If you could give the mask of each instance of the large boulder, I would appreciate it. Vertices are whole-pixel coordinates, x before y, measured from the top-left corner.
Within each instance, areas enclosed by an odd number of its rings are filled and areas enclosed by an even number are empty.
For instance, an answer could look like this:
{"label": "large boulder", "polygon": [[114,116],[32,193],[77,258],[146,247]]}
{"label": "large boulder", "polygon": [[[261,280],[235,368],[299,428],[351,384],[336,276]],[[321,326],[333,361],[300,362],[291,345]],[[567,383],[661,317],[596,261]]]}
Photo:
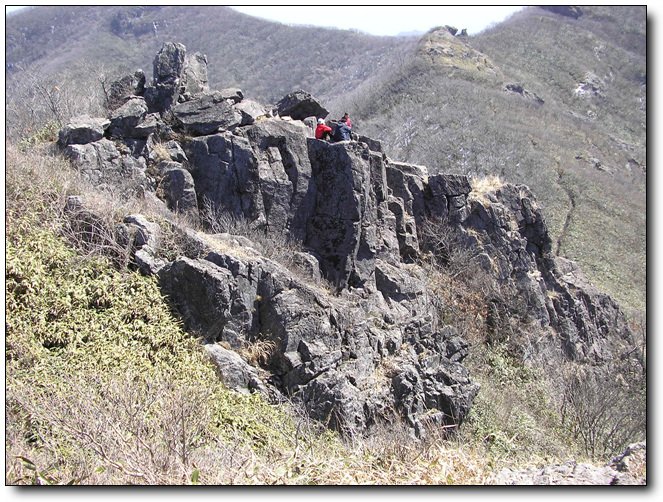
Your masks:
{"label": "large boulder", "polygon": [[64,155],[71,160],[72,164],[80,173],[83,178],[94,185],[101,188],[105,186],[114,193],[136,193],[148,189],[153,189],[150,181],[145,172],[146,168],[145,159],[141,157],[137,158],[120,152],[114,143],[103,137],[101,140],[86,144],[70,144],[64,150]]}
{"label": "large boulder", "polygon": [[185,144],[184,148],[191,167],[191,172],[196,188],[197,196],[203,205],[214,211],[220,210],[228,213],[234,217],[246,219],[257,224],[263,224],[266,219],[265,209],[259,183],[258,165],[248,139],[226,132],[194,138]]}
{"label": "large boulder", "polygon": [[429,179],[430,189],[424,199],[427,213],[430,217],[445,220],[458,232],[459,245],[466,247],[474,258],[467,266],[474,266],[495,279],[499,284],[516,293],[510,305],[493,304],[487,318],[488,328],[499,331],[508,318],[517,314],[545,328],[553,328],[559,335],[560,347],[569,359],[600,366],[615,357],[639,365],[639,352],[631,349],[639,345],[626,320],[626,316],[614,300],[594,287],[574,262],[553,256],[552,242],[545,220],[531,191],[524,185],[501,184],[481,194],[471,194],[468,182],[460,177],[438,175]]}
{"label": "large boulder", "polygon": [[172,108],[173,115],[185,132],[194,135],[207,135],[215,133],[220,129],[225,130],[231,130],[243,123],[243,115],[233,106],[235,97],[222,91],[214,91],[206,94],[201,94],[186,102],[178,104]]}
{"label": "large boulder", "polygon": [[256,102],[251,100],[243,100],[236,104],[235,108],[241,115],[241,126],[251,125],[258,121],[261,118],[267,116],[267,110],[263,106]]}
{"label": "large boulder", "polygon": [[248,395],[257,390],[264,390],[264,384],[260,381],[256,369],[243,360],[238,353],[223,347],[217,344],[205,344],[204,347],[210,358],[213,362],[222,382],[229,388],[243,394]]}
{"label": "large boulder", "polygon": [[148,107],[145,101],[142,97],[134,97],[125,102],[125,104],[112,112],[110,116],[110,131],[111,137],[118,139],[123,138],[146,138],[157,129],[157,117],[153,114],[148,114]]}
{"label": "large boulder", "polygon": [[354,142],[330,143],[313,139],[308,139],[310,161],[316,189],[315,207],[308,221],[305,243],[321,257],[321,265],[324,276],[338,287],[358,287],[374,279],[374,267],[377,243],[377,221],[378,217],[376,201],[372,191],[372,179],[370,151],[365,144]]}
{"label": "large boulder", "polygon": [[111,122],[105,118],[94,118],[87,115],[73,117],[61,130],[60,129],[58,143],[62,149],[71,144],[85,144],[97,141],[103,138],[105,132],[108,128]]}
{"label": "large boulder", "polygon": [[255,185],[261,192],[264,210],[264,222],[267,229],[276,233],[286,233],[298,240],[305,240],[307,223],[312,213],[315,194],[315,184],[307,144],[306,130],[302,124],[272,119],[242,129],[239,133],[247,140],[257,167]]}
{"label": "large boulder", "polygon": [[190,173],[180,163],[164,161],[157,166],[160,178],[157,192],[166,203],[169,209],[174,212],[182,214],[187,214],[196,218],[199,214],[196,192],[194,182]]}
{"label": "large boulder", "polygon": [[279,115],[283,117],[288,116],[296,120],[303,120],[308,117],[314,116],[320,118],[324,118],[330,113],[309,93],[302,90],[298,90],[287,95],[278,102],[276,106]]}
{"label": "large boulder", "polygon": [[180,101],[186,101],[199,94],[210,91],[207,72],[207,56],[199,53],[185,55],[184,65],[180,85],[180,89],[178,99]]}
{"label": "large boulder", "polygon": [[[275,350],[265,354],[261,370],[267,377],[264,384],[305,404],[313,418],[347,434],[364,433],[380,421],[392,419],[394,411],[402,416],[416,434],[423,435],[425,417],[434,414],[439,424],[457,424],[464,419],[478,390],[461,363],[467,352],[467,346],[454,329],[436,330],[431,316],[404,317],[380,300],[380,293],[334,297],[313,286],[306,284],[280,265],[265,258],[241,241],[230,236],[206,236],[211,248],[204,259],[179,258],[162,268],[158,273],[161,286],[181,315],[187,329],[194,331],[225,358],[216,357],[219,369],[232,387],[246,390],[256,386],[254,375],[239,358],[228,353],[262,341],[271,343]],[[380,322],[365,322],[369,312],[382,317]],[[221,351],[219,344],[229,347]]]}
{"label": "large boulder", "polygon": [[227,132],[196,138],[186,144],[186,153],[192,168],[192,172],[199,200],[204,201],[237,217],[245,219],[272,232],[289,235],[300,240],[304,240],[308,218],[312,212],[314,192],[305,134],[302,126],[292,122],[270,119],[239,130],[234,134]]}

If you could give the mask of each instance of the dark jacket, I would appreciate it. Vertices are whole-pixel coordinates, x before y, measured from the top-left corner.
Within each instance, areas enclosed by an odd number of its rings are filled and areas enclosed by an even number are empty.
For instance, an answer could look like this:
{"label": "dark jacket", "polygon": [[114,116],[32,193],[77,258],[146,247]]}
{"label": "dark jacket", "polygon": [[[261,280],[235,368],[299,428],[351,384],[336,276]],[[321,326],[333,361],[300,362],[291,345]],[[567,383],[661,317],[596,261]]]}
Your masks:
{"label": "dark jacket", "polygon": [[352,129],[345,124],[346,123],[339,122],[336,127],[333,138],[333,141],[337,142],[340,141],[351,140],[351,133]]}

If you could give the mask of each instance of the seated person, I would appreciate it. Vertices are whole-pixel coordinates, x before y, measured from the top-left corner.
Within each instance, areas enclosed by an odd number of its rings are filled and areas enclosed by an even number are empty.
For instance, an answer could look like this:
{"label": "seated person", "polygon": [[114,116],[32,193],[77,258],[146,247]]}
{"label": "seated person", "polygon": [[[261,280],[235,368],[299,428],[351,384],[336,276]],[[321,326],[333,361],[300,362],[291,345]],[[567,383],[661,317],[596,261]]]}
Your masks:
{"label": "seated person", "polygon": [[315,133],[315,138],[325,140],[331,140],[332,136],[332,128],[326,125],[322,118],[318,118],[317,123],[318,124]]}
{"label": "seated person", "polygon": [[351,133],[352,129],[347,125],[347,119],[343,118],[339,120],[334,133],[333,140],[335,142],[351,140]]}

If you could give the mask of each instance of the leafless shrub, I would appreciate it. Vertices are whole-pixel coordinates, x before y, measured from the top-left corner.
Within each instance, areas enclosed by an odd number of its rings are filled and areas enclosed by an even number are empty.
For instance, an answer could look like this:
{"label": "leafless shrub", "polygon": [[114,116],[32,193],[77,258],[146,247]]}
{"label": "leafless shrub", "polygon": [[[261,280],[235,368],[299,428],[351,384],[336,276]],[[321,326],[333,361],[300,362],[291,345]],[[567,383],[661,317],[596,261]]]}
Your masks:
{"label": "leafless shrub", "polygon": [[418,228],[421,243],[424,251],[428,253],[428,259],[444,271],[447,276],[454,280],[467,279],[472,276],[475,266],[470,262],[477,253],[462,242],[459,230],[444,219],[427,219]]}
{"label": "leafless shrub", "polygon": [[132,244],[128,237],[120,234],[116,222],[101,213],[82,208],[71,211],[66,209],[62,220],[62,233],[77,250],[84,257],[101,256],[108,258],[120,269],[125,268],[129,262]]}
{"label": "leafless shrub", "polygon": [[642,381],[627,381],[617,368],[568,367],[565,377],[565,386],[561,408],[562,422],[570,428],[576,439],[580,439],[586,454],[592,458],[607,458],[622,451],[628,444],[645,439],[646,430],[646,389]]}
{"label": "leafless shrub", "polygon": [[96,116],[105,116],[101,103],[100,90],[82,77],[93,71],[94,66],[90,62],[79,61],[67,70],[57,74],[51,74],[31,69],[24,69],[19,72],[8,74],[6,101],[6,128],[7,138],[13,141],[27,138],[42,130],[45,124],[52,123],[62,126],[73,116],[85,114]]}
{"label": "leafless shrub", "polygon": [[[45,381],[43,388],[29,385],[14,386],[11,397],[15,407],[19,407],[37,425],[34,431],[37,441],[56,456],[39,460],[43,462],[57,462],[57,452],[66,447],[68,452],[67,464],[79,468],[77,481],[94,484],[169,484],[188,481],[194,468],[192,464],[192,452],[211,442],[205,432],[212,421],[211,410],[209,406],[209,387],[191,384],[166,378],[146,380],[128,373],[123,375],[60,375],[58,387],[51,387]],[[71,481],[66,478],[52,481],[63,483]],[[30,459],[27,452],[22,457]]]}

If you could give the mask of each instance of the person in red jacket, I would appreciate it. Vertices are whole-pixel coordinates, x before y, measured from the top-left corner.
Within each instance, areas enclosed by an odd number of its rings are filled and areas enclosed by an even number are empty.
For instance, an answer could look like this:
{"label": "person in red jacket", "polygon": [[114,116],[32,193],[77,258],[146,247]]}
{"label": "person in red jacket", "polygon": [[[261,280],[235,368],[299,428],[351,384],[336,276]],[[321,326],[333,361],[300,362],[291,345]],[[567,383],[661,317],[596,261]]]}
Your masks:
{"label": "person in red jacket", "polygon": [[315,138],[320,139],[327,140],[331,140],[332,134],[332,128],[325,124],[323,119],[319,118],[317,122],[318,124],[315,133]]}

